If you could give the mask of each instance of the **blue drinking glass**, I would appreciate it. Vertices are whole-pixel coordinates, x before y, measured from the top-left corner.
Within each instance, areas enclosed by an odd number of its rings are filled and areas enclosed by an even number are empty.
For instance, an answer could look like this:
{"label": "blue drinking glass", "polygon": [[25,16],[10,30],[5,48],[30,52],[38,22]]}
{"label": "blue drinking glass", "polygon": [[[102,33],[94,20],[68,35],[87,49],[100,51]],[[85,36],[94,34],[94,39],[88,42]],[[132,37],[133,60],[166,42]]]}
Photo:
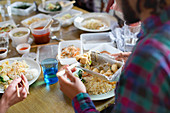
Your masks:
{"label": "blue drinking glass", "polygon": [[43,60],[41,63],[41,64],[43,71],[44,76],[44,80],[46,84],[53,84],[57,82],[58,80],[57,76],[56,75],[57,71],[58,73],[58,61],[57,60],[52,58],[50,58]]}

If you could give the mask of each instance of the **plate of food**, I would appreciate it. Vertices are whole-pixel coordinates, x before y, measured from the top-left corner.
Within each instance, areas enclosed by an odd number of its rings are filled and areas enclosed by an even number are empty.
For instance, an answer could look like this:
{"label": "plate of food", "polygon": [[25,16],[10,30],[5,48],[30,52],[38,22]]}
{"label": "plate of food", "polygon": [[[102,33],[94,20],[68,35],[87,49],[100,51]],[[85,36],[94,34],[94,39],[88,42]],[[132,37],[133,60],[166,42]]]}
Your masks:
{"label": "plate of food", "polygon": [[[38,7],[38,9],[40,12],[52,14],[57,14],[62,13],[66,11],[69,11],[73,6],[72,2],[68,1],[62,1],[55,0],[51,1],[47,1],[43,4],[40,4]],[[67,4],[69,5],[66,5]]]}
{"label": "plate of food", "polygon": [[51,16],[44,14],[40,13],[40,14],[35,15],[26,19],[21,21],[21,22],[25,27],[29,27],[32,23],[39,21],[42,21],[47,20],[53,18]]}
{"label": "plate of food", "polygon": [[28,58],[25,58],[17,57],[15,58],[11,58],[3,60],[0,61],[0,93],[4,93],[4,91],[9,85],[12,81],[14,78],[15,80],[15,78],[20,76],[20,74],[24,74],[28,81],[29,85],[33,84],[38,78],[41,72],[41,69],[39,64],[33,60]]}
{"label": "plate of food", "polygon": [[107,99],[112,97],[115,96],[115,91],[116,83],[118,82],[114,81],[110,81],[101,79],[100,78],[86,72],[78,68],[77,69],[76,73],[75,71],[74,74],[75,76],[80,78],[81,80],[84,84],[86,88],[86,90],[89,95],[91,99],[92,100],[94,101]]}
{"label": "plate of food", "polygon": [[74,26],[81,30],[91,32],[99,32],[106,31],[110,30],[112,21],[116,21],[116,19],[112,16],[106,13],[86,13],[88,14],[84,14],[75,18],[74,22]]}
{"label": "plate of food", "polygon": [[9,32],[13,29],[17,27],[14,21],[13,20],[9,20],[9,21],[0,22],[0,34],[7,32]]}

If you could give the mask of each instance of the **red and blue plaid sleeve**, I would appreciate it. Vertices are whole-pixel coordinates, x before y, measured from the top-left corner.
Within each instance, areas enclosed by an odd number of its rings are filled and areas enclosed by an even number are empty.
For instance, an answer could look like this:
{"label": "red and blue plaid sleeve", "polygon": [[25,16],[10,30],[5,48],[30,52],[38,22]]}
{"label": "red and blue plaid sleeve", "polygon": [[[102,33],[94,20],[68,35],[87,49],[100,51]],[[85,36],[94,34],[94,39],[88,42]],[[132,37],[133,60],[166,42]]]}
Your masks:
{"label": "red and blue plaid sleeve", "polygon": [[100,113],[96,110],[95,106],[87,93],[81,93],[79,94],[75,97],[73,98],[72,103],[73,108],[74,106],[75,113]]}

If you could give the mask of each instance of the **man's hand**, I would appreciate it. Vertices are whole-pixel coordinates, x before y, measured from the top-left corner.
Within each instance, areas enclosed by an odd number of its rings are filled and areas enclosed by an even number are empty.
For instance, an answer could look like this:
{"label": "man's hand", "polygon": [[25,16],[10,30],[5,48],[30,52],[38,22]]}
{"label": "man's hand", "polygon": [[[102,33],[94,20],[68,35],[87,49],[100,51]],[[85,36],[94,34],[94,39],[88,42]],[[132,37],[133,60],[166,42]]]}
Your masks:
{"label": "man's hand", "polygon": [[82,93],[86,93],[86,89],[84,85],[79,78],[75,77],[72,72],[74,69],[71,71],[71,70],[67,68],[69,66],[66,66],[62,68],[66,70],[64,71],[66,71],[64,76],[60,76],[58,77],[60,86],[60,90],[71,99],[73,99],[77,94]]}
{"label": "man's hand", "polygon": [[115,60],[122,61],[122,60],[126,63],[127,60],[131,53],[132,52],[125,52],[121,53],[114,54],[110,55],[115,57]]}
{"label": "man's hand", "polygon": [[[27,97],[27,93],[25,88],[24,85],[20,84],[22,83],[21,80],[22,79],[25,83],[27,89],[29,89],[28,81],[27,81],[26,77],[22,75],[21,78],[14,79],[12,82],[5,91],[3,95],[2,96],[2,97],[0,101],[0,113],[5,113],[8,109],[9,107],[23,100]],[[20,97],[18,97],[17,92],[17,85],[19,86],[18,90],[19,88]]]}
{"label": "man's hand", "polygon": [[114,3],[110,8],[111,9],[113,9],[117,11],[122,11],[121,8],[121,1],[119,0],[115,0]]}

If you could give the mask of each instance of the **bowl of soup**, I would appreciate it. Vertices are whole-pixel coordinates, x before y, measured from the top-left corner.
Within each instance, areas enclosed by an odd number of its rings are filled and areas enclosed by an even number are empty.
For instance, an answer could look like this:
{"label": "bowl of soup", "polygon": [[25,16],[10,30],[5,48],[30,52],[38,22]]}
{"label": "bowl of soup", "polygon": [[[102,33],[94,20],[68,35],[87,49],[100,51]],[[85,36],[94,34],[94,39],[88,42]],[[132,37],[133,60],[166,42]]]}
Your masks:
{"label": "bowl of soup", "polygon": [[12,45],[15,47],[20,44],[25,43],[27,43],[29,38],[30,32],[30,30],[28,28],[24,27],[18,27],[20,28],[16,28],[14,29],[9,32],[9,35],[12,40]]}

